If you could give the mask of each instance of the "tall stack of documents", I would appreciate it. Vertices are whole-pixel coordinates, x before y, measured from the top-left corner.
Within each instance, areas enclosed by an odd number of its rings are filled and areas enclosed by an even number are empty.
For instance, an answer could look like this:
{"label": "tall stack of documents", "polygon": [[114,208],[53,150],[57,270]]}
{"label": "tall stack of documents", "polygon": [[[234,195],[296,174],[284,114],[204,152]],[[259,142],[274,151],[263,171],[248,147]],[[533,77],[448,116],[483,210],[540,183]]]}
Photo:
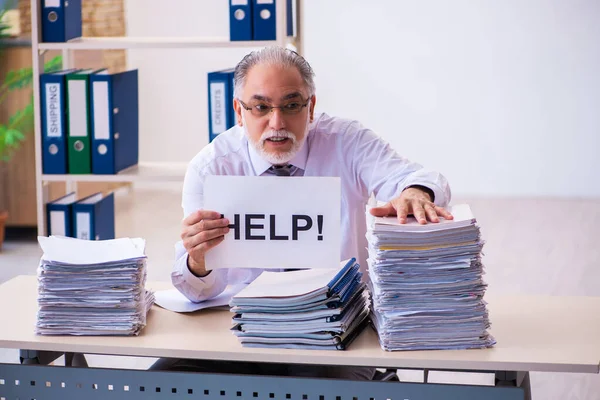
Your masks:
{"label": "tall stack of documents", "polygon": [[486,285],[482,279],[483,269],[481,254],[483,243],[478,225],[468,205],[457,205],[450,209],[455,219],[420,225],[413,217],[405,224],[400,224],[395,217],[373,217],[367,209],[369,253],[368,268],[369,284],[373,299],[372,322],[378,333],[382,349],[391,351],[400,350],[453,349],[483,348],[492,346],[496,342],[487,330],[490,326],[486,304],[483,299]]}
{"label": "tall stack of documents", "polygon": [[35,333],[42,335],[138,335],[146,324],[146,315],[154,301],[153,293],[145,289],[146,273],[146,257],[144,253],[145,243],[143,239],[132,239],[126,238],[102,241],[93,241],[51,236],[38,238],[44,253],[38,269],[38,312]]}
{"label": "tall stack of documents", "polygon": [[361,273],[355,258],[343,263],[341,268],[301,270],[285,272],[264,272],[253,282],[233,297],[230,303],[231,311],[235,313],[233,331],[245,347],[301,348],[308,349],[345,349],[367,324],[369,311],[369,296],[365,284],[361,282]]}

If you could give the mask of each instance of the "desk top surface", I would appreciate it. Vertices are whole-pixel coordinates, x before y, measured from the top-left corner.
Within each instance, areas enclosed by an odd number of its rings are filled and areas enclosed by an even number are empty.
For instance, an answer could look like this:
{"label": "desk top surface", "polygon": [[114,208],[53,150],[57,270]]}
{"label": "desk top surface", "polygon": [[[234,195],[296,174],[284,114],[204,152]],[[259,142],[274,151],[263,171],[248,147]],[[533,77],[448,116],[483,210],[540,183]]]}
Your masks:
{"label": "desk top surface", "polygon": [[[376,333],[368,327],[346,351],[261,349],[243,348],[236,337],[230,332],[232,314],[226,310],[205,310],[190,314],[176,313],[154,306],[148,316],[147,325],[138,337],[76,336],[39,336],[34,333],[37,307],[37,281],[35,276],[20,276],[0,285],[0,348],[10,348],[137,356],[186,358],[310,364],[332,364],[406,368],[541,371],[600,373],[600,297],[500,296],[486,296],[492,325],[491,332],[498,342],[495,348],[480,350],[424,351],[385,352],[380,348]],[[147,288],[158,290],[170,288],[170,282],[148,282]]]}

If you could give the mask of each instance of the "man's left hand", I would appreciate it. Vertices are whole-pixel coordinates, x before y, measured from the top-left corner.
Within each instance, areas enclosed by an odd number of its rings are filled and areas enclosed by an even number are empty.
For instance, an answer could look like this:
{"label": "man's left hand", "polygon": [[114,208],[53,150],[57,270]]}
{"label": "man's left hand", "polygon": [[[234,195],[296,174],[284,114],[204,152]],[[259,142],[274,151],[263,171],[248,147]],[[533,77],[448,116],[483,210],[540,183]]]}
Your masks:
{"label": "man's left hand", "polygon": [[445,209],[434,204],[429,194],[418,188],[408,188],[403,191],[400,196],[392,200],[384,206],[380,207],[375,207],[371,209],[371,214],[378,217],[397,215],[399,222],[402,224],[406,223],[407,217],[412,214],[420,224],[426,224],[428,220],[434,223],[438,223],[440,216],[446,219],[453,219],[453,216]]}

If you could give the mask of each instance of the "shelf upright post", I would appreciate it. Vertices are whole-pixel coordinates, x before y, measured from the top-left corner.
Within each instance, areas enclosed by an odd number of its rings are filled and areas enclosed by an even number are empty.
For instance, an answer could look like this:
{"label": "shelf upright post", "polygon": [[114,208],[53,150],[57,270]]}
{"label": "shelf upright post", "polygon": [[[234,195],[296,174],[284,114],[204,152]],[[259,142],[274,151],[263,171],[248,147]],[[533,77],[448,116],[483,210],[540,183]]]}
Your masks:
{"label": "shelf upright post", "polygon": [[287,0],[276,0],[276,42],[278,46],[286,48],[287,21],[286,17],[287,9]]}
{"label": "shelf upright post", "polygon": [[[68,48],[62,48],[62,68],[65,69],[74,68],[74,63],[73,52],[75,51]],[[65,183],[66,194],[73,192],[77,192],[77,180],[67,180]],[[68,137],[65,137],[64,140],[68,145]],[[67,123],[69,121],[64,121]]]}
{"label": "shelf upright post", "polygon": [[39,77],[43,71],[44,59],[44,54],[39,52],[39,44],[41,36],[40,32],[41,28],[40,20],[40,9],[38,0],[31,0],[31,16],[32,68],[33,80],[32,78],[33,94],[34,131],[35,159],[35,170],[37,225],[38,235],[46,235],[45,222],[46,224],[44,210],[47,199],[46,197],[47,191],[43,188],[44,183],[42,179],[42,150],[41,145],[42,141],[41,124],[40,82]]}

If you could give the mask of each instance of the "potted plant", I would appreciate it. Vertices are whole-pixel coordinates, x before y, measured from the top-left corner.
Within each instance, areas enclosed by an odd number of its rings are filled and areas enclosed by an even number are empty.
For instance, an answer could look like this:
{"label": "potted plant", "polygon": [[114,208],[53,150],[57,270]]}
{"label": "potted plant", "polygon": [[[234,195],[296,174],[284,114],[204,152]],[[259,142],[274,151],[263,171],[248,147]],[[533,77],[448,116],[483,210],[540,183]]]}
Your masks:
{"label": "potted plant", "polygon": [[[33,99],[32,95],[30,100],[26,106],[15,112],[6,120],[0,120],[0,163],[2,163],[10,161],[15,150],[19,148],[21,143],[25,140],[27,135],[33,133],[33,118],[34,114]],[[33,72],[31,67],[27,67],[19,69],[8,71],[5,77],[1,77],[0,86],[0,108],[6,102],[10,93],[15,90],[30,88],[33,80]],[[5,8],[0,9],[0,58],[5,46],[4,41],[9,38],[7,31],[10,27],[3,22],[5,14],[10,5]],[[44,69],[47,73],[60,70],[62,63],[62,56],[56,56],[45,64]],[[2,210],[0,204],[0,250],[4,240],[5,224],[8,214],[7,210]],[[0,188],[0,192],[4,189]]]}

